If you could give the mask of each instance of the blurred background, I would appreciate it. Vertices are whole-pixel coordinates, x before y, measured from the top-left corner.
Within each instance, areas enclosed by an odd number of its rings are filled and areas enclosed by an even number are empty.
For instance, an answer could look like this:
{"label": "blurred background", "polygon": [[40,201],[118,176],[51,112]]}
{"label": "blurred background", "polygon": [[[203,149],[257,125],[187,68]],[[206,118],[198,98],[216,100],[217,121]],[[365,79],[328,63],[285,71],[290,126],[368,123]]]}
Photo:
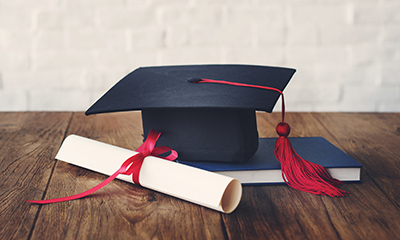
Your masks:
{"label": "blurred background", "polygon": [[[0,0],[0,111],[72,110],[77,111],[85,110],[116,82],[136,68],[142,66],[188,64],[221,64],[234,63],[289,67],[298,69],[285,91],[288,111],[400,112],[400,0],[34,0]],[[279,105],[274,109],[280,111]]]}

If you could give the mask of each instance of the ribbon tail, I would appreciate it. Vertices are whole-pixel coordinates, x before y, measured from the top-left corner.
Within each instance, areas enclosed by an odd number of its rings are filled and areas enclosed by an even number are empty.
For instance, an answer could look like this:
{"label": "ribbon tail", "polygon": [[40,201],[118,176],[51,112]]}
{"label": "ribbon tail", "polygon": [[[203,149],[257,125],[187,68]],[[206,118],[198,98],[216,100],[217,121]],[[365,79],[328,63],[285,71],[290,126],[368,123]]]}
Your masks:
{"label": "ribbon tail", "polygon": [[117,177],[120,173],[120,168],[119,170],[105,180],[101,183],[94,187],[84,192],[74,195],[66,197],[57,198],[53,199],[41,200],[25,200],[28,202],[36,204],[47,204],[60,202],[69,201],[85,197],[97,191],[102,188]]}

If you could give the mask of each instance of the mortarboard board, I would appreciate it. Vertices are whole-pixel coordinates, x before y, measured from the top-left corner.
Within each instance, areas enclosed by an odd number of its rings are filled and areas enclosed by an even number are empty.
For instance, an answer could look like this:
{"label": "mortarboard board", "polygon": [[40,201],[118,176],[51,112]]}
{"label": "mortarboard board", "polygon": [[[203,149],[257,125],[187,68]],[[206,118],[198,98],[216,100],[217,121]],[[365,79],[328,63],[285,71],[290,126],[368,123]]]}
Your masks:
{"label": "mortarboard board", "polygon": [[169,146],[179,152],[179,160],[192,161],[242,162],[252,158],[258,147],[258,136],[255,111],[259,110],[271,112],[280,95],[278,92],[271,91],[266,94],[265,90],[253,88],[244,88],[213,84],[190,84],[195,79],[203,78],[216,79],[223,79],[235,82],[273,87],[282,91],[288,83],[295,71],[294,69],[274,67],[243,65],[188,65],[182,66],[145,67],[136,69],[121,80],[114,86],[92,106],[87,110],[86,115],[122,111],[141,110],[145,137],[151,129],[155,129],[163,133],[157,144]]}
{"label": "mortarboard board", "polygon": [[[134,70],[116,84],[86,111],[86,115],[122,111],[141,110],[143,123],[144,134],[147,135],[152,128],[164,133],[156,144],[166,145],[179,152],[179,160],[194,161],[242,162],[252,158],[258,147],[258,136],[255,111],[259,110],[271,112],[278,98],[282,95],[282,121],[277,127],[278,138],[275,147],[275,156],[281,164],[283,178],[288,185],[294,188],[316,194],[335,196],[343,196],[346,192],[337,188],[343,184],[338,180],[331,177],[322,166],[312,163],[301,158],[293,149],[288,138],[290,127],[284,120],[284,101],[282,92],[295,72],[295,69],[276,67],[245,65],[189,65],[181,66],[144,67]],[[193,83],[218,83],[216,84],[191,84]]]}

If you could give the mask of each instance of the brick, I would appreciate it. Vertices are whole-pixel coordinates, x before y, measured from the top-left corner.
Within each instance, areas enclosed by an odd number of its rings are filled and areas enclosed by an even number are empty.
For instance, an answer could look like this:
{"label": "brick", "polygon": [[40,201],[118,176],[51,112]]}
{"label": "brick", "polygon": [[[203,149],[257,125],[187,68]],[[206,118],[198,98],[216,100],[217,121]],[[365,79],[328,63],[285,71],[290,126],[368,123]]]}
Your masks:
{"label": "brick", "polygon": [[381,76],[382,78],[381,72],[379,68],[375,63],[371,65],[353,66],[349,66],[345,72],[344,71],[345,76],[343,79],[345,80],[345,84],[358,84],[365,85],[378,86],[381,81]]}
{"label": "brick", "polygon": [[9,51],[15,51],[13,50],[20,51],[30,51],[30,50],[32,46],[32,38],[33,40],[35,34],[31,32],[27,31],[22,31],[16,32],[8,30],[4,32],[3,37],[3,48]]}
{"label": "brick", "polygon": [[314,69],[315,78],[318,82],[322,83],[337,82],[335,83],[341,84],[345,81],[348,76],[347,72],[349,71],[348,68],[344,67],[330,66],[322,65],[324,66],[316,66]]}
{"label": "brick", "polygon": [[315,70],[315,77],[317,81],[327,83],[331,82],[335,82],[339,84],[370,84],[374,86],[378,85],[380,81],[380,71],[377,65],[364,65],[362,66],[352,66],[354,67],[348,66],[343,67],[333,66],[317,66]]}
{"label": "brick", "polygon": [[41,50],[63,50],[67,47],[66,42],[66,31],[53,30],[51,31],[40,31],[33,39],[33,44],[35,49],[40,51]]}
{"label": "brick", "polygon": [[387,43],[379,47],[379,59],[384,62],[392,61],[396,61],[400,60],[400,45],[397,43]]}
{"label": "brick", "polygon": [[290,88],[292,88],[291,86],[294,81],[296,84],[296,85],[301,83],[301,85],[310,87],[311,86],[319,80],[320,79],[316,79],[315,74],[315,67],[313,66],[292,65],[291,65],[282,65],[282,66],[296,69],[296,71],[290,83]]}
{"label": "brick", "polygon": [[[155,2],[153,1],[155,0],[124,0],[123,2],[126,8],[132,8],[136,9],[140,8],[157,7],[159,6],[159,4]],[[168,1],[163,0],[165,1],[160,1],[160,4],[168,2]],[[112,4],[112,1],[106,0],[104,1],[107,2],[111,2]],[[175,0],[180,2],[182,0]]]}
{"label": "brick", "polygon": [[341,46],[317,46],[303,45],[297,44],[295,45],[289,45],[287,48],[287,54],[286,58],[287,64],[304,66],[305,65],[317,65],[340,66],[346,66],[348,57],[348,49]]}
{"label": "brick", "polygon": [[343,103],[347,103],[347,106],[342,106],[345,111],[359,111],[357,110],[366,111],[376,111],[377,109],[378,102],[394,102],[398,101],[398,97],[399,93],[398,88],[388,87],[380,87],[372,86],[364,84],[364,85],[359,84],[355,85],[346,84],[344,87],[343,99]]}
{"label": "brick", "polygon": [[[107,0],[75,0],[71,1],[65,1],[65,4],[67,8],[75,8],[73,9],[80,8],[93,8],[94,6],[97,7],[123,7],[125,2],[124,0],[115,0],[111,1]],[[135,2],[139,3],[140,1],[135,1]]]}
{"label": "brick", "polygon": [[96,20],[100,28],[109,30],[110,29],[116,30],[117,29],[128,29],[145,28],[154,24],[155,24],[156,20],[155,11],[150,8],[148,9],[136,9],[114,8],[100,8],[96,10]]}
{"label": "brick", "polygon": [[341,102],[333,104],[327,104],[319,105],[315,107],[315,111],[326,112],[326,111],[333,112],[372,112],[376,111],[376,107],[375,104],[367,104],[360,102],[356,102],[348,103],[350,102],[341,101]]}
{"label": "brick", "polygon": [[[132,71],[136,68],[133,65],[132,69],[128,70],[124,68],[119,67],[103,69],[87,69],[84,73],[84,89],[89,89],[90,93],[97,92],[102,92],[96,96],[98,98],[106,91],[131,71]],[[91,99],[94,100],[96,99]]]}
{"label": "brick", "polygon": [[393,24],[399,24],[400,22],[400,16],[399,12],[400,8],[400,2],[398,1],[387,1],[383,3],[382,9],[383,15],[383,21],[384,23]]}
{"label": "brick", "polygon": [[50,91],[53,90],[81,89],[84,87],[82,79],[83,77],[82,70],[78,69],[54,69],[52,70],[46,69],[41,71],[9,71],[4,73],[4,86],[6,89],[13,90],[24,89],[22,90],[46,89]]}
{"label": "brick", "polygon": [[354,24],[377,24],[381,23],[383,18],[383,14],[382,9],[378,1],[370,1],[368,2],[360,1],[358,2],[354,2],[353,16],[353,20]]}
{"label": "brick", "polygon": [[92,103],[88,92],[80,90],[50,90],[43,89],[41,90],[33,90],[29,91],[29,104],[30,102],[29,110],[36,111],[85,111],[88,107]]}
{"label": "brick", "polygon": [[58,10],[42,10],[37,13],[37,28],[43,30],[59,30],[65,27],[66,23],[65,24],[65,20],[67,12],[64,10],[56,9]]}
{"label": "brick", "polygon": [[215,25],[199,25],[191,28],[190,35],[190,40],[192,45],[199,46],[250,46],[252,43],[252,32],[250,28],[246,25],[238,26],[228,26],[224,27]]}
{"label": "brick", "polygon": [[101,51],[95,52],[94,57],[95,61],[94,63],[97,68],[102,68],[106,69],[111,68],[120,68],[126,70],[124,71],[129,71],[135,68],[143,66],[154,65],[156,62],[157,50],[151,49],[149,50],[133,50],[129,52],[125,51],[111,51],[113,50],[105,51]]}
{"label": "brick", "polygon": [[315,48],[317,48],[317,56],[315,64],[318,66],[322,65],[339,67],[344,67],[348,65],[349,53],[349,49],[345,46],[333,46],[335,45],[329,46],[322,45]]}
{"label": "brick", "polygon": [[3,49],[5,49],[6,42],[5,39],[5,35],[4,30],[3,32],[1,28],[0,30],[0,50]]}
{"label": "brick", "polygon": [[4,6],[8,7],[27,8],[32,8],[40,6],[41,7],[59,7],[61,6],[63,1],[61,0],[37,0],[33,1],[27,0],[14,0],[10,1],[6,0],[2,0],[0,4],[1,4],[3,8]]}
{"label": "brick", "polygon": [[85,68],[93,66],[93,56],[91,52],[87,51],[58,50],[42,50],[34,54],[33,61],[34,64],[32,69],[37,70],[56,69],[58,70],[72,68]]}
{"label": "brick", "polygon": [[341,112],[345,111],[341,109],[339,103],[317,103],[319,104],[315,104],[312,111],[319,112]]}
{"label": "brick", "polygon": [[315,82],[311,84],[306,84],[301,81],[292,81],[289,86],[285,91],[285,96],[287,100],[287,106],[290,106],[292,104],[298,104],[299,107],[301,102],[303,107],[310,108],[310,107],[314,108],[316,105],[320,105],[337,103],[340,99],[342,92],[342,88],[335,83],[325,83],[321,84]]}
{"label": "brick", "polygon": [[190,47],[172,48],[165,49],[160,52],[160,56],[158,64],[162,65],[183,64],[208,64],[219,63],[221,59],[221,55],[217,48],[211,47],[198,47],[194,48]]}
{"label": "brick", "polygon": [[3,50],[0,56],[0,65],[3,70],[17,70],[21,71],[28,70],[31,68],[31,55],[27,50],[23,49],[7,49]]}
{"label": "brick", "polygon": [[165,43],[166,47],[168,47],[187,46],[189,43],[189,26],[186,25],[181,23],[182,24],[176,24],[168,26],[165,27]]}
{"label": "brick", "polygon": [[[315,103],[311,103],[305,104],[300,102],[294,101],[287,101],[285,98],[285,105],[286,103],[285,110],[287,112],[311,112],[315,111]],[[274,112],[281,112],[281,105],[280,101],[275,105]],[[287,117],[284,119],[290,123],[291,121],[295,121],[295,119],[288,119]]]}
{"label": "brick", "polygon": [[309,46],[299,46],[293,45],[287,47],[286,59],[286,63],[290,65],[311,65],[315,63],[317,59],[318,53],[317,49],[315,47]]}
{"label": "brick", "polygon": [[[316,45],[318,41],[318,31],[316,26],[308,24],[298,24],[294,26],[289,25],[285,30],[287,31],[286,36],[285,42],[289,44],[313,45]],[[282,30],[283,32],[283,27]]]}
{"label": "brick", "polygon": [[251,64],[266,65],[270,65],[281,66],[284,61],[284,53],[282,48],[272,47],[259,47],[255,48],[239,48],[241,49],[233,48],[229,48],[224,51],[224,62],[242,64]]}
{"label": "brick", "polygon": [[258,26],[252,31],[255,33],[253,33],[255,40],[252,41],[255,41],[256,46],[268,47],[273,46],[283,46],[286,41],[286,37],[285,30],[283,27],[279,26],[273,26],[269,27],[263,26]]}
{"label": "brick", "polygon": [[321,44],[325,45],[330,44],[338,44],[336,45],[347,44],[373,43],[377,44],[379,35],[381,30],[380,30],[379,26],[371,25],[353,25],[351,26],[332,26],[328,28],[324,27],[319,28],[320,38]]}
{"label": "brick", "polygon": [[381,86],[387,87],[391,87],[389,86],[400,88],[400,60],[396,61],[394,61],[389,63],[385,63],[385,64],[381,66],[382,70],[382,77]]}
{"label": "brick", "polygon": [[372,64],[377,61],[379,54],[379,49],[377,45],[373,44],[355,44],[350,47],[349,52],[349,59],[351,66],[357,66],[369,64],[369,65]]}
{"label": "brick", "polygon": [[325,26],[325,27],[333,25],[345,25],[348,21],[348,9],[347,5],[343,2],[335,2],[315,4],[305,4],[301,2],[293,2],[289,5],[288,10],[288,19],[289,25],[306,24]]}
{"label": "brick", "polygon": [[222,9],[217,5],[199,6],[193,7],[178,5],[172,5],[170,6],[164,6],[160,9],[158,13],[160,17],[161,22],[160,23],[164,25],[171,25],[184,23],[188,25],[207,25],[214,24],[219,25],[222,21],[221,17]]}
{"label": "brick", "polygon": [[[175,5],[184,6],[189,4],[190,0],[145,0],[145,2],[151,2],[149,3],[153,6],[160,6],[162,7],[167,5],[168,6]],[[133,4],[138,1],[143,1],[141,0],[127,0],[128,4],[129,2],[133,2]]]}
{"label": "brick", "polygon": [[116,30],[102,31],[98,31],[94,29],[78,29],[76,30],[69,30],[66,35],[68,46],[73,49],[79,51],[102,50],[120,50],[122,51],[127,50],[126,30]]}
{"label": "brick", "polygon": [[[199,1],[195,0],[190,1],[193,2],[195,2],[196,5],[208,5],[217,4],[222,5],[222,4],[227,5],[231,5],[244,4],[242,5],[248,4],[252,4],[252,1],[246,0],[221,0],[217,1],[213,0],[203,0]],[[156,0],[159,1],[165,1],[163,0]],[[261,1],[265,2],[264,0]]]}
{"label": "brick", "polygon": [[309,103],[317,102],[323,100],[318,94],[322,94],[318,89],[317,85],[313,84],[311,88],[311,84],[305,84],[304,85],[302,81],[296,81],[300,79],[295,78],[297,79],[293,79],[290,83],[290,87],[284,90],[284,92],[288,106],[294,102],[299,103],[304,103],[305,106]]}
{"label": "brick", "polygon": [[0,90],[0,111],[26,111],[28,108],[28,104],[27,106],[28,101],[26,92],[23,90]]}
{"label": "brick", "polygon": [[42,10],[38,11],[37,16],[37,28],[41,30],[53,30],[72,29],[81,28],[79,29],[88,28],[95,28],[94,10],[90,9],[90,10],[83,8],[77,8],[69,10],[63,9],[50,9]]}
{"label": "brick", "polygon": [[0,30],[1,28],[9,32],[28,31],[33,29],[32,18],[32,10],[28,8],[10,7],[2,5],[1,4],[0,11]]}
{"label": "brick", "polygon": [[165,42],[166,35],[165,31],[161,28],[149,27],[150,28],[142,29],[134,29],[129,31],[129,49],[144,49],[159,48],[164,47],[166,43]]}
{"label": "brick", "polygon": [[[377,108],[375,109],[379,112],[400,112],[400,100],[396,100],[398,101],[381,102],[380,100],[377,104]],[[397,89],[397,95],[400,95],[400,89]]]}
{"label": "brick", "polygon": [[258,6],[240,5],[235,5],[233,4],[227,7],[227,24],[232,25],[242,25],[257,24],[265,27],[266,28],[273,26],[283,26],[285,23],[284,5],[280,4],[271,4]]}
{"label": "brick", "polygon": [[383,27],[382,42],[385,43],[398,43],[400,40],[400,26],[398,25],[387,25]]}

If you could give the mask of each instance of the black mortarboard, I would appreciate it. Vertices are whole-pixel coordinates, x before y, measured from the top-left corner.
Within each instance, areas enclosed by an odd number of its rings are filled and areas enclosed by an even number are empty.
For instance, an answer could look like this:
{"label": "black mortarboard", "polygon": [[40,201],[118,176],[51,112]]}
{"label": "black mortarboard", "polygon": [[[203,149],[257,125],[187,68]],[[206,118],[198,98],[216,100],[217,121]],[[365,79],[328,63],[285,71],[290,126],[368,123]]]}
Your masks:
{"label": "black mortarboard", "polygon": [[138,68],[123,78],[86,111],[86,115],[102,113],[137,110],[142,110],[143,125],[145,137],[152,128],[162,132],[162,134],[156,145],[165,145],[174,149],[178,152],[180,160],[197,161],[243,162],[250,158],[256,151],[258,147],[258,136],[255,111],[259,110],[271,112],[280,95],[278,92],[254,88],[237,87],[220,84],[192,84],[201,78],[221,80],[272,87],[282,91],[286,86],[294,73],[294,69],[275,67],[244,65],[188,65],[186,66],[167,66]]}

